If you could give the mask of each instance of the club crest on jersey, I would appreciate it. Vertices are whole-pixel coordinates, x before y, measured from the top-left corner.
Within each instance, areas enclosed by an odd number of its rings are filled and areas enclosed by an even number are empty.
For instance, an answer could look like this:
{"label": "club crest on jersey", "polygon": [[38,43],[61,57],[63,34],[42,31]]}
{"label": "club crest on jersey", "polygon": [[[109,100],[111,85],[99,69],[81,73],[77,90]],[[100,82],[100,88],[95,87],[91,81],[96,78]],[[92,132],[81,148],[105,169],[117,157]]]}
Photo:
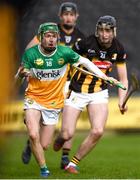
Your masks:
{"label": "club crest on jersey", "polygon": [[116,60],[117,58],[117,53],[113,53],[115,54],[112,54],[112,60]]}
{"label": "club crest on jersey", "polygon": [[88,56],[92,58],[94,57],[92,56],[96,56],[96,53],[94,49],[88,49]]}
{"label": "club crest on jersey", "polygon": [[39,58],[41,59],[37,59],[33,62],[37,65],[40,66],[42,66],[44,63],[43,59]]}
{"label": "club crest on jersey", "polygon": [[65,36],[65,39],[66,43],[70,43],[71,39],[71,36]]}
{"label": "club crest on jersey", "polygon": [[63,65],[64,64],[64,60],[65,59],[62,58],[58,59],[58,63],[59,65]]}
{"label": "club crest on jersey", "polygon": [[95,53],[95,50],[93,49],[88,49],[88,53],[92,53],[91,54]]}

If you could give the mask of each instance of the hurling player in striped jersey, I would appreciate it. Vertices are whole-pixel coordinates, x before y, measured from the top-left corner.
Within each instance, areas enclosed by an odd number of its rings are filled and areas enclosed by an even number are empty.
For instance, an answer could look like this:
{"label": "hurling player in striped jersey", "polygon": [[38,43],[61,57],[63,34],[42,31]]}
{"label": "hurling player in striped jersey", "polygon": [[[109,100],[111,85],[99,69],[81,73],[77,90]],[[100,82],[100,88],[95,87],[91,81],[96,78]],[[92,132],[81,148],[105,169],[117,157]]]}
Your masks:
{"label": "hurling player in striped jersey", "polygon": [[[94,148],[102,136],[103,135],[108,115],[108,99],[109,95],[108,93],[107,84],[99,78],[92,76],[86,75],[79,71],[76,71],[73,76],[69,88],[69,96],[67,97],[63,111],[62,125],[62,129],[60,134],[56,139],[54,145],[54,150],[58,151],[62,147],[65,142],[73,137],[75,130],[77,120],[82,110],[86,107],[88,112],[89,120],[91,129],[90,129],[88,134],[84,141],[82,142],[77,151],[66,168],[65,169],[70,173],[78,173],[78,165],[81,160]],[[97,22],[96,27],[95,34],[91,35],[85,39],[75,43],[74,50],[81,55],[83,55],[89,59],[93,63],[97,65],[99,69],[103,72],[108,76],[113,66],[116,66],[117,71],[119,80],[128,88],[128,83],[126,63],[126,54],[123,46],[116,37],[116,19],[111,16],[107,15],[99,18]],[[118,106],[121,113],[123,114],[127,111],[127,107],[122,105],[127,92],[121,89],[118,89],[118,98],[119,96]]]}

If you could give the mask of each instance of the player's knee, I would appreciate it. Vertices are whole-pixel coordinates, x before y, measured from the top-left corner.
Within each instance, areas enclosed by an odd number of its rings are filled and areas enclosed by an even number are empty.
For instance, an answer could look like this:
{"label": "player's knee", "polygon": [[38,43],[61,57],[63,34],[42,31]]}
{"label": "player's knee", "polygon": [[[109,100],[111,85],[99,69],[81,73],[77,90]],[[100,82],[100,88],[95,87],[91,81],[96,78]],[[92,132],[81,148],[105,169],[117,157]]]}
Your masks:
{"label": "player's knee", "polygon": [[102,137],[103,133],[104,133],[104,129],[102,128],[96,128],[98,129],[93,129],[91,132],[91,136],[92,134],[93,138],[98,139],[101,137]]}
{"label": "player's knee", "polygon": [[68,140],[72,138],[74,134],[74,132],[73,131],[69,131],[68,134]]}
{"label": "player's knee", "polygon": [[39,136],[37,132],[30,132],[29,135],[29,139],[30,137],[31,141],[34,141],[32,142],[39,140]]}

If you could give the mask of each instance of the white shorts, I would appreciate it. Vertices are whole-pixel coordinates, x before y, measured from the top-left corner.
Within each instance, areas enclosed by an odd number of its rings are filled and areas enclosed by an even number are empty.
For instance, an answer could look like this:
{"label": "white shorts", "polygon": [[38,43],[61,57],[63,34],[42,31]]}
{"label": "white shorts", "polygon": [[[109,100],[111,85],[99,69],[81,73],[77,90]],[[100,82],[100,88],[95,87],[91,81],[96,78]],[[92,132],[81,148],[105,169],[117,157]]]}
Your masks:
{"label": "white shorts", "polygon": [[24,101],[24,110],[29,109],[35,109],[40,111],[42,116],[41,120],[42,124],[47,125],[54,125],[58,123],[59,115],[61,111],[61,109],[47,109],[47,108],[42,106],[34,101],[33,99],[27,98]]}
{"label": "white shorts", "polygon": [[89,104],[95,104],[108,103],[108,98],[109,96],[107,88],[106,90],[100,91],[101,92],[91,93],[77,93],[73,91],[72,90],[70,95],[65,101],[65,105],[68,105],[73,107],[77,109],[82,111],[86,105],[87,106]]}

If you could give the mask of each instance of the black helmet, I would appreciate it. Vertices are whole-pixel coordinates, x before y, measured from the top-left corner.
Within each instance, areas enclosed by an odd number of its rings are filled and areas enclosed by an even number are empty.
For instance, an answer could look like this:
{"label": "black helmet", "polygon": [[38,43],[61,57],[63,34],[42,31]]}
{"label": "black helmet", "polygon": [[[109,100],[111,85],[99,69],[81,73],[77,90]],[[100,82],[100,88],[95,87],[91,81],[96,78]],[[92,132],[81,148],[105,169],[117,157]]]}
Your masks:
{"label": "black helmet", "polygon": [[101,16],[98,20],[96,24],[96,30],[95,34],[97,37],[97,31],[99,27],[104,27],[113,28],[115,37],[116,35],[116,20],[113,16],[107,15],[103,16]]}
{"label": "black helmet", "polygon": [[63,3],[62,3],[59,9],[59,15],[60,15],[64,14],[62,13],[66,11],[67,13],[67,11],[72,12],[74,12],[76,15],[78,12],[77,5],[75,3],[69,2],[65,2]]}

